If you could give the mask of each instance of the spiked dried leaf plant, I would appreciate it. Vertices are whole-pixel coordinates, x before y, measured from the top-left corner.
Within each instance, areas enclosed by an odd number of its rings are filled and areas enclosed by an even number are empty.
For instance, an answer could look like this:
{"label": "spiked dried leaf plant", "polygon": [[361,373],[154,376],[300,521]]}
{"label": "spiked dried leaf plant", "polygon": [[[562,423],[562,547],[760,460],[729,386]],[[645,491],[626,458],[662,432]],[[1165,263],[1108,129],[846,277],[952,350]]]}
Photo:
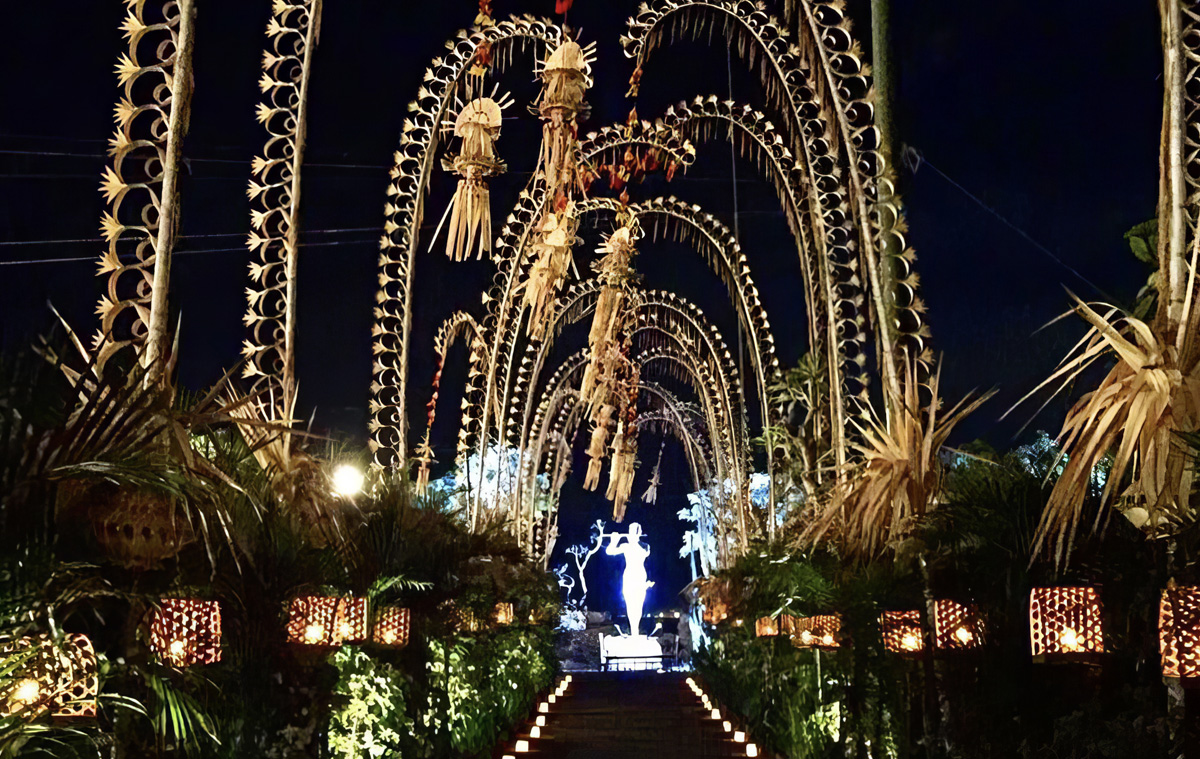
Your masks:
{"label": "spiked dried leaf plant", "polygon": [[891,399],[894,412],[887,422],[873,417],[862,423],[855,422],[862,441],[851,444],[858,460],[829,490],[823,510],[801,535],[800,542],[810,546],[832,532],[849,555],[867,558],[877,556],[907,539],[925,516],[936,507],[944,475],[941,452],[956,426],[994,394],[994,390],[974,398],[969,395],[944,412],[939,395],[940,369],[930,381],[933,402],[922,403],[920,369],[916,361],[905,358],[900,395]]}
{"label": "spiked dried leaf plant", "polygon": [[1117,359],[1099,385],[1079,399],[1069,411],[1060,434],[1062,471],[1050,495],[1034,540],[1035,553],[1052,547],[1056,562],[1063,565],[1072,549],[1080,526],[1084,521],[1095,468],[1110,452],[1114,458],[1092,524],[1093,533],[1100,526],[1107,507],[1117,501],[1119,509],[1152,537],[1162,537],[1193,518],[1191,506],[1194,473],[1186,450],[1177,437],[1200,428],[1200,311],[1194,302],[1196,254],[1193,250],[1189,287],[1178,322],[1173,325],[1163,312],[1149,324],[1111,305],[1102,313],[1073,295],[1075,310],[1090,327],[1052,375],[1033,392],[1052,384],[1060,391],[1098,361]]}

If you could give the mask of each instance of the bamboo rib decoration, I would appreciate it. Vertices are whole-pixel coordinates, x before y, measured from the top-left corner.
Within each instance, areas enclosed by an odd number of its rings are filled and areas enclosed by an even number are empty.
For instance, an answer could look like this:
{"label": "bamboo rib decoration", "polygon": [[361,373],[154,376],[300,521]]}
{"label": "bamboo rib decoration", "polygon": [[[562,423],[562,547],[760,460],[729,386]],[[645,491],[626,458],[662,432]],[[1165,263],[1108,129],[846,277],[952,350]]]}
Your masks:
{"label": "bamboo rib decoration", "polygon": [[380,244],[379,275],[380,289],[374,314],[372,399],[369,403],[371,446],[377,465],[398,466],[407,457],[407,426],[408,358],[412,327],[411,295],[413,287],[413,265],[423,213],[423,201],[433,169],[442,126],[458,93],[467,81],[481,47],[487,50],[494,70],[502,67],[515,43],[533,42],[551,50],[564,40],[562,29],[548,21],[527,17],[504,20],[462,33],[448,44],[448,53],[433,60],[426,72],[425,82],[409,107],[411,114],[405,121],[387,193],[385,229]]}
{"label": "bamboo rib decoration", "polygon": [[192,88],[192,60],[195,8],[192,0],[125,0],[127,15],[121,27],[128,42],[128,52],[121,55],[115,70],[123,93],[115,108],[116,132],[108,150],[113,164],[105,169],[100,189],[110,207],[101,217],[101,232],[108,245],[100,260],[98,274],[107,278],[107,289],[97,308],[101,323],[95,345],[99,370],[122,348],[132,347],[141,363],[149,368],[148,381],[162,377],[169,352],[168,301],[171,259],[179,222],[178,171],[181,164],[182,141],[187,131]]}
{"label": "bamboo rib decoration", "polygon": [[251,229],[247,244],[254,259],[249,266],[248,308],[243,320],[250,333],[241,350],[247,361],[242,375],[253,380],[255,390],[270,390],[273,397],[267,419],[291,419],[296,394],[295,359],[299,218],[302,164],[306,145],[308,92],[312,55],[318,43],[323,0],[274,0],[266,32],[268,43],[263,55],[263,74],[259,82],[263,98],[256,110],[256,118],[268,134],[262,153],[254,158],[248,192],[251,203]]}

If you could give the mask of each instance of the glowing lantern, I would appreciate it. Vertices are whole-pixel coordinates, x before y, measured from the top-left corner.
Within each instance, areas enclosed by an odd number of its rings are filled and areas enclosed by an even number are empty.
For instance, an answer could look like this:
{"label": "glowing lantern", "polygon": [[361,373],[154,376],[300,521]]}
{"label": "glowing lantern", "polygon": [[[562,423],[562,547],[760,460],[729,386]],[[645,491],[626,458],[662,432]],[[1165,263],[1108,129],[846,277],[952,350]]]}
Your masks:
{"label": "glowing lantern", "polygon": [[880,618],[881,631],[885,649],[893,653],[912,654],[922,651],[924,644],[920,622],[919,611],[885,611]]}
{"label": "glowing lantern", "polygon": [[1170,588],[1162,591],[1159,609],[1159,637],[1163,676],[1189,679],[1200,677],[1200,653],[1196,650],[1200,642],[1200,586]]}
{"label": "glowing lantern", "polygon": [[162,600],[152,615],[149,632],[150,648],[163,662],[175,667],[181,668],[199,664],[211,664],[221,661],[221,616],[219,604],[215,601],[192,599],[167,598]]}
{"label": "glowing lantern", "polygon": [[408,644],[411,626],[411,614],[409,609],[395,606],[388,606],[377,611],[371,640],[378,645],[396,648],[403,648]]}
{"label": "glowing lantern", "polygon": [[810,647],[831,649],[840,647],[839,636],[841,625],[841,618],[837,615],[821,615],[810,617],[793,617],[785,615],[783,631],[789,635],[793,644],[801,649]]}
{"label": "glowing lantern", "polygon": [[1101,616],[1101,605],[1096,589],[1088,587],[1045,587],[1032,589],[1030,600],[1030,626],[1031,648],[1035,662],[1047,657],[1068,658],[1084,658],[1104,651]]}
{"label": "glowing lantern", "polygon": [[91,642],[84,634],[69,634],[58,645],[47,635],[21,638],[0,646],[0,656],[25,655],[6,688],[0,687],[0,718],[26,713],[30,719],[48,711],[55,719],[91,718],[96,716],[96,699],[99,688],[96,657]]}
{"label": "glowing lantern", "polygon": [[525,753],[529,752],[529,741],[522,739],[521,740],[517,740],[514,747],[514,751],[518,753]]}
{"label": "glowing lantern", "polygon": [[509,625],[513,623],[515,617],[514,612],[514,608],[512,603],[497,603],[495,607],[493,616],[495,621],[498,625]]}
{"label": "glowing lantern", "polygon": [[777,620],[770,617],[762,617],[756,621],[756,637],[774,637],[779,635],[779,624]]}
{"label": "glowing lantern", "polygon": [[936,645],[937,649],[965,649],[981,646],[982,624],[975,609],[948,599],[940,599],[935,602],[934,624]]}
{"label": "glowing lantern", "polygon": [[746,746],[746,757],[758,757],[758,750],[756,744],[752,743],[748,743]]}
{"label": "glowing lantern", "polygon": [[367,600],[363,598],[335,596],[303,596],[292,599],[287,627],[288,642],[313,646],[334,647],[347,643],[364,642],[367,638]]}

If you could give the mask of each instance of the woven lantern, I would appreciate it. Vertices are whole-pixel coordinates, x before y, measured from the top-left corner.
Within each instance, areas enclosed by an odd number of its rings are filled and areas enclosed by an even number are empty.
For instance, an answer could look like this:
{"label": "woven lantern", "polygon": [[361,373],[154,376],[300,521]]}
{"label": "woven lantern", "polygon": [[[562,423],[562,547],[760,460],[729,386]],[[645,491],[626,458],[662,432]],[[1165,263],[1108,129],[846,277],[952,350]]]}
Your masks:
{"label": "woven lantern", "polygon": [[199,664],[209,664],[221,661],[221,617],[219,605],[216,601],[168,598],[163,599],[153,613],[150,624],[150,648],[164,663],[181,668]]}
{"label": "woven lantern", "polygon": [[1090,587],[1042,587],[1032,589],[1030,599],[1030,633],[1032,654],[1036,662],[1048,657],[1061,658],[1083,658],[1104,652],[1101,616],[1101,605],[1097,591]]}
{"label": "woven lantern", "polygon": [[390,606],[377,610],[372,638],[373,642],[379,645],[397,648],[402,648],[408,645],[411,627],[411,613],[409,609],[394,606]]}
{"label": "woven lantern", "polygon": [[768,616],[757,619],[756,623],[756,637],[774,637],[779,635],[780,629],[779,621],[771,617]]}
{"label": "woven lantern", "polygon": [[515,617],[513,603],[503,602],[495,605],[493,613],[493,618],[497,625],[509,625],[513,623]]}
{"label": "woven lantern", "polygon": [[781,627],[784,632],[789,635],[793,645],[799,648],[806,648],[810,647],[832,649],[840,647],[840,640],[841,618],[837,615],[821,615],[809,617],[794,617],[790,615],[785,615],[781,622]]}
{"label": "woven lantern", "polygon": [[0,717],[9,717],[29,711],[32,718],[48,711],[55,719],[92,718],[96,716],[97,707],[96,700],[99,687],[96,656],[90,640],[85,635],[72,634],[66,636],[59,646],[47,635],[19,638],[0,647],[0,656],[27,655],[5,691],[0,691]]}
{"label": "woven lantern", "polygon": [[363,598],[338,596],[313,596],[296,597],[291,602],[287,627],[288,642],[306,645],[334,647],[347,643],[364,642],[367,638],[367,600]]}
{"label": "woven lantern", "polygon": [[893,653],[912,654],[922,652],[924,644],[920,621],[919,611],[885,611],[880,617],[881,632],[885,649]]}
{"label": "woven lantern", "polygon": [[1200,586],[1182,586],[1162,590],[1159,608],[1159,637],[1163,676],[1195,681],[1194,678],[1200,677],[1200,653],[1197,649],[1200,644]]}
{"label": "woven lantern", "polygon": [[936,648],[940,650],[953,650],[974,648],[981,645],[983,628],[976,609],[964,605],[949,599],[938,599],[935,603],[934,625],[935,631]]}

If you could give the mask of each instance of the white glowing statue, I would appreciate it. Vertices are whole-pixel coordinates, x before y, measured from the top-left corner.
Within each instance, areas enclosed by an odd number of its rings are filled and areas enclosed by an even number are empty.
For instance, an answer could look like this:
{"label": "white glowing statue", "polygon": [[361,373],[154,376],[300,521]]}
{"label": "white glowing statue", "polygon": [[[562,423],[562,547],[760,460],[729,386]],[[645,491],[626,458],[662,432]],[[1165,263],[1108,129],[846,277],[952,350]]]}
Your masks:
{"label": "white glowing statue", "polygon": [[608,536],[601,532],[601,538],[610,536],[611,540],[606,549],[606,555],[624,555],[625,565],[622,581],[622,591],[632,636],[638,636],[641,617],[647,590],[655,584],[647,580],[645,561],[651,551],[641,543],[642,531],[638,523],[630,523],[628,533],[614,533]]}

